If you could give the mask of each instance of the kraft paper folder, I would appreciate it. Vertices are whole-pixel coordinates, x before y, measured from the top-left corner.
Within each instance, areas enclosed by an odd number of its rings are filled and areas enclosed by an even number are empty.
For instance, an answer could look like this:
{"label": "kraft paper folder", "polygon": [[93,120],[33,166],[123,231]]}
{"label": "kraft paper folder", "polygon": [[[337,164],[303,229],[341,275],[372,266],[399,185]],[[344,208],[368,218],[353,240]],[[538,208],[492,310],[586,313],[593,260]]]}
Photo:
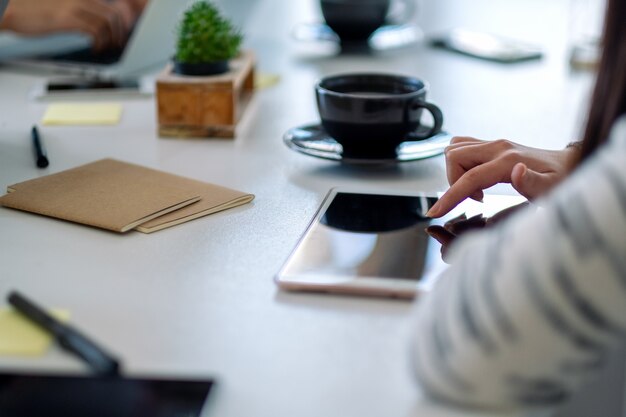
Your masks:
{"label": "kraft paper folder", "polygon": [[146,234],[206,215],[250,202],[255,196],[227,188],[182,177],[156,170],[111,159],[105,159],[62,172],[9,186],[7,195],[0,197],[0,205],[119,232],[124,232],[134,228]]}

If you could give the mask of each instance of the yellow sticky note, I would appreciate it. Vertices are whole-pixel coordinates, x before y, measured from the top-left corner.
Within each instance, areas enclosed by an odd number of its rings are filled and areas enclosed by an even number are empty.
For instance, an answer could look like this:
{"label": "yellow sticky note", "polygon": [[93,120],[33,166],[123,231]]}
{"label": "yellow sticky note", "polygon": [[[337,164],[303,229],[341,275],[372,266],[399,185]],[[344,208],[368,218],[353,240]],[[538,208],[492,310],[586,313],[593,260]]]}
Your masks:
{"label": "yellow sticky note", "polygon": [[122,107],[120,104],[112,103],[55,103],[49,105],[42,119],[42,123],[46,125],[111,125],[119,123],[121,117]]}
{"label": "yellow sticky note", "polygon": [[[0,355],[37,356],[43,355],[50,346],[52,339],[51,335],[38,327],[14,309],[5,308],[0,310]],[[59,309],[53,309],[49,313],[61,321],[67,321],[70,315],[68,311]]]}
{"label": "yellow sticky note", "polygon": [[276,74],[262,73],[256,73],[254,83],[256,89],[261,89],[268,88],[276,84],[280,81],[280,76]]}

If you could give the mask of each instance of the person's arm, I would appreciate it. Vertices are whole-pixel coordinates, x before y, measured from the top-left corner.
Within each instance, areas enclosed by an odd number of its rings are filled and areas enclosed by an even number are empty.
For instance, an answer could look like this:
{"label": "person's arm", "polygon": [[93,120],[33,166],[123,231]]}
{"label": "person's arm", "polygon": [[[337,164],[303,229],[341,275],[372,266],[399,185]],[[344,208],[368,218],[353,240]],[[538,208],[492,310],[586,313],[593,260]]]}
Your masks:
{"label": "person's arm", "polygon": [[8,0],[0,0],[0,23],[2,22],[2,18],[8,2]]}
{"label": "person's arm", "polygon": [[608,351],[625,340],[626,330],[626,162],[626,118],[615,126],[611,141],[580,167],[543,199],[541,209],[523,210],[497,227],[462,238],[452,249],[452,263],[432,292],[419,298],[413,324],[411,351],[414,368],[423,389],[435,397],[461,404],[488,407],[509,407],[549,405],[564,401],[586,379],[603,366]]}
{"label": "person's arm", "polygon": [[135,17],[137,17],[142,13],[148,2],[148,0],[120,0],[127,2],[130,6],[135,14]]}
{"label": "person's arm", "polygon": [[112,47],[119,47],[123,45],[135,19],[134,13],[130,4],[125,1],[118,0],[110,2],[103,0],[12,0],[7,8],[4,18],[0,24],[0,29],[7,30],[24,35],[37,35],[65,31],[76,31],[84,33],[92,37],[94,49],[100,50]]}
{"label": "person's arm", "polygon": [[443,195],[438,203],[427,214],[432,217],[442,217],[462,201],[468,197],[481,201],[483,196],[483,190],[498,183],[510,183],[521,194],[530,199],[534,199],[546,193],[565,177],[580,151],[578,147],[569,146],[562,150],[547,150],[525,146],[506,140],[486,141],[468,137],[455,137],[445,151],[447,173],[450,189]]}

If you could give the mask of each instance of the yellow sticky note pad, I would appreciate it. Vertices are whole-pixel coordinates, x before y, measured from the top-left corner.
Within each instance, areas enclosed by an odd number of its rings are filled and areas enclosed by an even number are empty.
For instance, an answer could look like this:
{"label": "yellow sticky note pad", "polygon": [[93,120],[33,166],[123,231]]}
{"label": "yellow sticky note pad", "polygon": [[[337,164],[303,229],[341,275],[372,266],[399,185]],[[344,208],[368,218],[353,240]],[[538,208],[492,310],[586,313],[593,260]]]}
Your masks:
{"label": "yellow sticky note pad", "polygon": [[55,103],[49,105],[42,119],[42,124],[47,125],[111,125],[119,123],[122,111],[122,105],[114,103]]}
{"label": "yellow sticky note pad", "polygon": [[[48,333],[42,330],[14,309],[5,308],[0,310],[0,355],[33,356],[40,356],[44,354],[49,347],[52,341],[52,336]],[[50,310],[50,314],[62,321],[67,321],[70,315],[68,311],[59,309]]]}
{"label": "yellow sticky note pad", "polygon": [[261,89],[268,88],[275,85],[279,83],[281,77],[277,74],[262,73],[258,73],[255,75],[254,84],[256,89]]}

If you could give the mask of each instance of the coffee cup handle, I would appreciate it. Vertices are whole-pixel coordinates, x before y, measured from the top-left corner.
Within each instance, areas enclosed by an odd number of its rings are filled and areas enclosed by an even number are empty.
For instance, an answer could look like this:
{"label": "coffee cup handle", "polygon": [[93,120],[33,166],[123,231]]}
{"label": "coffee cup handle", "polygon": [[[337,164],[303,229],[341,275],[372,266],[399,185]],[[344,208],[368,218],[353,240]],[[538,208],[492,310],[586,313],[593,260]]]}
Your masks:
{"label": "coffee cup handle", "polygon": [[439,107],[432,103],[427,102],[420,99],[416,99],[409,104],[407,108],[406,117],[408,121],[408,110],[415,110],[420,107],[424,108],[431,113],[434,122],[433,125],[427,132],[418,134],[417,132],[411,132],[409,135],[410,139],[415,140],[423,140],[433,136],[441,131],[443,123],[443,114]]}

